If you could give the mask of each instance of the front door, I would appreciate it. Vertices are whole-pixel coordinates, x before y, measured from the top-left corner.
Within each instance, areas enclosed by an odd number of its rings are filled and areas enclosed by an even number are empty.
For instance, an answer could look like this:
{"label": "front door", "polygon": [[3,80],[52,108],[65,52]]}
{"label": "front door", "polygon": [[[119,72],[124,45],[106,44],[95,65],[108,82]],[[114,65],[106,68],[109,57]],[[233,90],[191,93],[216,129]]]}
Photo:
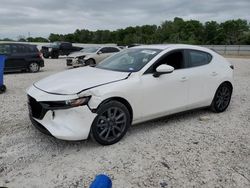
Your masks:
{"label": "front door", "polygon": [[[150,68],[153,71],[146,72],[141,78],[141,83],[139,87],[142,94],[142,103],[143,107],[142,118],[145,120],[155,118],[185,110],[187,106],[188,102],[188,84],[187,73],[185,68],[185,64],[184,51],[180,50],[172,52],[167,54],[157,62]],[[163,74],[158,77],[154,77],[153,73],[157,67],[162,64],[167,64],[172,66],[176,69],[171,73]]]}

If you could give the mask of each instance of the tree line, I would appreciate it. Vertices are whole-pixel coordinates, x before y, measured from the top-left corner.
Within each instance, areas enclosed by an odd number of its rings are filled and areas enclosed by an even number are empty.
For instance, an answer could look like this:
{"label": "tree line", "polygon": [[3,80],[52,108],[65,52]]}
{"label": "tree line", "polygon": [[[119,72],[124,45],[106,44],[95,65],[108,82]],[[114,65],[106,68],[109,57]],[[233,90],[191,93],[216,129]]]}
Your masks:
{"label": "tree line", "polygon": [[159,26],[155,25],[147,25],[131,27],[128,27],[124,29],[119,29],[114,31],[104,30],[90,31],[86,29],[77,29],[74,33],[64,34],[59,34],[51,33],[47,39],[41,37],[22,39],[31,42],[45,42],[64,41],[78,43],[115,43],[119,45],[126,45],[135,43],[142,44],[169,43],[176,43],[197,44],[218,45],[220,44],[225,45],[229,45],[246,44],[250,45],[250,25],[247,21],[242,19],[230,20],[220,23],[213,21],[208,21],[204,23],[197,20],[188,20],[186,21],[181,18],[176,17],[171,21],[166,21],[162,22]]}

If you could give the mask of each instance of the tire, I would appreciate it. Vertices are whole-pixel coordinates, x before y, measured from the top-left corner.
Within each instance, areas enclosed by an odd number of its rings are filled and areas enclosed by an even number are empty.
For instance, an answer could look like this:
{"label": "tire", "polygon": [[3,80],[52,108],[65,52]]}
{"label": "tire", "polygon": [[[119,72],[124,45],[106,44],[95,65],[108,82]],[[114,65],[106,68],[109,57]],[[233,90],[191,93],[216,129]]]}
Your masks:
{"label": "tire", "polygon": [[213,112],[220,113],[225,111],[229,105],[231,100],[232,92],[232,88],[230,84],[226,83],[222,83],[218,88],[216,92],[212,103],[210,107],[210,108]]}
{"label": "tire", "polygon": [[53,59],[58,59],[59,55],[59,53],[57,52],[52,52],[51,57]]}
{"label": "tire", "polygon": [[6,91],[6,87],[7,86],[3,85],[1,86],[0,87],[0,94],[4,93]]}
{"label": "tire", "polygon": [[86,61],[86,65],[88,65],[92,67],[96,66],[96,63],[94,59],[89,59]]}
{"label": "tire", "polygon": [[131,124],[130,115],[128,110],[125,105],[117,101],[111,101],[106,103],[105,103],[100,106],[97,111],[97,115],[92,124],[91,129],[91,137],[97,142],[102,145],[111,145],[116,143],[121,140],[126,133]]}
{"label": "tire", "polygon": [[36,62],[32,62],[30,63],[28,68],[31,73],[34,73],[39,72],[40,68],[40,65]]}

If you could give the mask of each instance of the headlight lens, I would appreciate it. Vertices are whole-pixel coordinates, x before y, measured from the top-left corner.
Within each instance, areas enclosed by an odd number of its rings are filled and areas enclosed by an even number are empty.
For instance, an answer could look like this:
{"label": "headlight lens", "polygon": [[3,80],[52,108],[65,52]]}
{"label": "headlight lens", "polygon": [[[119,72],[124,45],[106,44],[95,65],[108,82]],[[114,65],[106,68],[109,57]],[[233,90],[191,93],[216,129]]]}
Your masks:
{"label": "headlight lens", "polygon": [[84,97],[76,99],[75,99],[64,101],[47,102],[41,102],[40,104],[46,109],[52,110],[61,109],[65,109],[75,107],[82,106],[87,104],[91,97],[92,96],[86,96],[88,97]]}
{"label": "headlight lens", "polygon": [[76,107],[79,106],[86,105],[88,102],[90,98],[91,97],[84,97],[82,98],[81,98],[70,100],[65,101],[66,106]]}

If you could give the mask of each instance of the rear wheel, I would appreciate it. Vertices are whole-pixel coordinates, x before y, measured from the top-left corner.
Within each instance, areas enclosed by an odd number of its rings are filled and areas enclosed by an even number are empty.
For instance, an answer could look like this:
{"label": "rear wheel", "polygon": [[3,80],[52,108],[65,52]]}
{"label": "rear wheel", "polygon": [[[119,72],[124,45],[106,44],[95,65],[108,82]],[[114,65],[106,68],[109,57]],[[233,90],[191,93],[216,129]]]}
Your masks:
{"label": "rear wheel", "polygon": [[232,93],[232,89],[231,85],[227,83],[222,83],[217,90],[212,103],[211,106],[211,110],[218,113],[225,111],[229,105],[231,98]]}
{"label": "rear wheel", "polygon": [[4,93],[6,91],[6,87],[7,86],[3,85],[1,86],[0,87],[0,94]]}
{"label": "rear wheel", "polygon": [[100,144],[103,145],[110,145],[116,143],[122,139],[122,138],[126,133],[130,125],[130,118],[131,118],[128,110],[125,105],[119,102],[115,101],[110,101],[100,106],[100,107],[97,112],[97,116],[94,121],[91,128],[91,134],[92,138]]}
{"label": "rear wheel", "polygon": [[31,62],[29,65],[29,71],[33,73],[38,72],[40,70],[40,66],[39,65],[37,62]]}

